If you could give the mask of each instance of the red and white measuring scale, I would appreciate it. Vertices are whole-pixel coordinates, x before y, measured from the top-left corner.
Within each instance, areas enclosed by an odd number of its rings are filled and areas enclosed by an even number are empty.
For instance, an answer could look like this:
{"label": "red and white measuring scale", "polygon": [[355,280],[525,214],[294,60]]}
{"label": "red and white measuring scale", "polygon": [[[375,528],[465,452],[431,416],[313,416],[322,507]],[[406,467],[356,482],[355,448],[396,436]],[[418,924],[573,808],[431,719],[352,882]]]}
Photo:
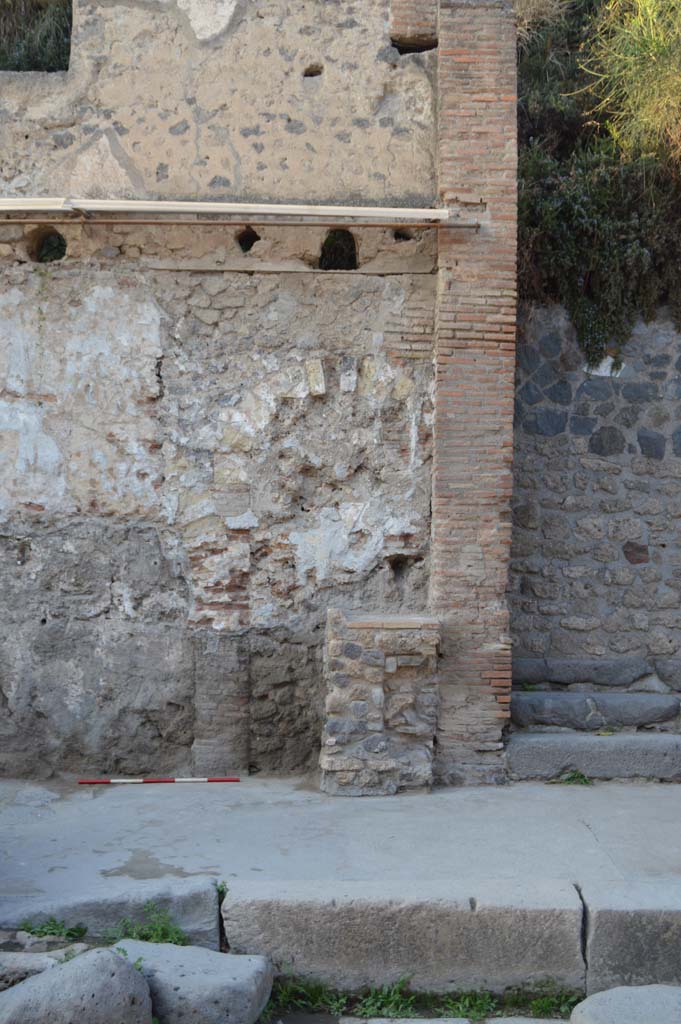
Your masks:
{"label": "red and white measuring scale", "polygon": [[240,778],[236,777],[196,777],[190,778],[168,777],[150,777],[148,778],[116,778],[94,779],[81,779],[77,781],[79,785],[155,784],[188,783],[236,783],[240,782]]}

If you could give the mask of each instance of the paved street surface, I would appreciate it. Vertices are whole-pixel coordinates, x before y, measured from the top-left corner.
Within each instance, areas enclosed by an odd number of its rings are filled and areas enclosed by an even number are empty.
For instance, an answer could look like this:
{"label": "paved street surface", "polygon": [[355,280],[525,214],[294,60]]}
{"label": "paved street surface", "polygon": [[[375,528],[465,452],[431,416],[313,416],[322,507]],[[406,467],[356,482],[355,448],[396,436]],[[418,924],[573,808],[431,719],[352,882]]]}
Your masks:
{"label": "paved street surface", "polygon": [[170,785],[84,788],[66,780],[45,785],[7,781],[0,782],[1,917],[6,919],[12,904],[26,906],[83,895],[94,896],[135,888],[153,890],[153,882],[203,875],[219,880],[357,881],[398,882],[483,879],[523,881],[560,880],[580,885],[681,880],[681,789],[673,785],[608,783],[590,786],[520,784],[506,787],[453,789],[389,798],[344,799],[322,796],[310,781],[253,778],[236,785]]}

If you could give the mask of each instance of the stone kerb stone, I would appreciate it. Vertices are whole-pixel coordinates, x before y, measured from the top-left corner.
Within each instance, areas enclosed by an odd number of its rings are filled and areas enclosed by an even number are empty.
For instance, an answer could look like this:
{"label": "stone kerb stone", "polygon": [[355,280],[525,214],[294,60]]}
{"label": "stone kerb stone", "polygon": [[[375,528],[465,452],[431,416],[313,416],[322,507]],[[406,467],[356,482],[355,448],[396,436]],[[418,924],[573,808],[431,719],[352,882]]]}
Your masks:
{"label": "stone kerb stone", "polygon": [[333,795],[389,795],[401,790],[428,786],[432,783],[433,742],[437,724],[438,689],[437,678],[437,654],[440,635],[438,620],[423,616],[368,616],[350,619],[336,609],[328,612],[324,668],[326,685],[326,714],[320,758],[322,790]]}

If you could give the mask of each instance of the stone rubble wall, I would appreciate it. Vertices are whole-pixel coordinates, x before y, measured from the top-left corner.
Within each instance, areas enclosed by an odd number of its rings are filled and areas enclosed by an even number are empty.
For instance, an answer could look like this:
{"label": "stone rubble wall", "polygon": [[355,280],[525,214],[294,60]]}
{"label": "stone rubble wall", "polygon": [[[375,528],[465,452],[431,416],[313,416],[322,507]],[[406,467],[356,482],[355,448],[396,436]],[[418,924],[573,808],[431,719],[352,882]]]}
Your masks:
{"label": "stone rubble wall", "polygon": [[327,606],[357,611],[371,606],[395,613],[426,609],[429,560],[434,276],[152,271],[141,260],[69,258],[47,266],[4,264],[0,294],[0,539],[2,543],[2,736],[0,770],[12,774],[47,774],[54,769],[107,772],[217,773],[233,768],[293,770],[316,761],[322,718],[322,651]]}
{"label": "stone rubble wall", "polygon": [[377,615],[347,618],[338,610],[330,609],[328,613],[325,650],[326,714],[320,758],[322,773],[321,788],[328,793],[347,796],[390,795],[400,790],[429,787],[433,780],[433,755],[438,709],[437,653],[439,641],[439,623],[433,618]]}
{"label": "stone rubble wall", "polygon": [[[41,566],[57,566],[48,601],[38,568],[11,563],[10,655],[2,688],[9,710],[7,771],[33,736],[45,770],[93,763],[132,771],[160,761],[199,772],[227,767],[297,769],[316,760],[322,717],[321,653],[326,610],[434,613],[443,623],[441,694],[435,774],[441,782],[498,781],[504,775],[502,732],[508,717],[511,677],[506,581],[509,561],[516,247],[516,45],[511,0],[252,0],[129,0],[114,7],[75,0],[71,66],[64,74],[1,75],[0,172],[4,194],[295,201],[404,206],[444,204],[476,231],[425,232],[414,230],[357,231],[359,270],[348,276],[318,275],[323,229],[266,227],[246,252],[233,228],[67,225],[67,258],[57,271],[30,265],[44,225],[1,227],[0,266],[8,268],[3,312],[8,363],[2,411],[8,482],[4,532],[10,551],[40,551]],[[176,669],[142,659],[131,691],[125,672],[124,642],[138,652],[152,627]],[[142,580],[133,556],[116,548],[124,533],[156,555]],[[69,629],[82,631],[53,672],[51,634],[60,640]],[[80,583],[65,605],[63,576],[73,561]],[[102,547],[101,574],[90,580],[85,562]],[[109,619],[122,637],[118,662],[109,644]],[[437,12],[437,50],[402,52],[432,44]],[[86,723],[98,714],[97,744]]]}
{"label": "stone rubble wall", "polygon": [[303,202],[374,202],[378,205],[430,205],[435,195],[434,72],[437,53],[401,54],[390,44],[389,0],[154,0],[129,0],[115,5],[75,0],[70,70],[58,73],[1,73],[0,174],[3,195],[285,200]]}
{"label": "stone rubble wall", "polygon": [[[514,682],[518,687],[593,691],[604,695],[621,691],[663,695],[681,692],[681,343],[681,336],[663,310],[652,324],[639,323],[623,352],[621,368],[611,375],[609,364],[589,373],[566,314],[557,307],[525,311],[518,348],[515,443],[514,535],[510,595],[514,649]],[[564,705],[562,725],[581,728],[605,715],[636,728],[635,704],[607,710],[601,697],[589,703]],[[678,702],[639,702],[645,726],[679,729]],[[527,699],[524,715],[539,725]]]}

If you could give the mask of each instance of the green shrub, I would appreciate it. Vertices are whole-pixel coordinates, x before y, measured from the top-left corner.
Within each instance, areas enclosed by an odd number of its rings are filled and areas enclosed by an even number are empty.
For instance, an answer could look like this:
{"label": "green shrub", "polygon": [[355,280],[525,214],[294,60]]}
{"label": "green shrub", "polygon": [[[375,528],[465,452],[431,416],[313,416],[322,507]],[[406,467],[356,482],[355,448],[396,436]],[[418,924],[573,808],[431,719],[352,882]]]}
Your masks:
{"label": "green shrub", "polygon": [[660,305],[668,303],[677,322],[681,325],[681,184],[659,164],[652,159],[623,160],[615,145],[609,140],[601,140],[584,149],[576,149],[570,157],[562,159],[550,155],[539,143],[521,150],[519,200],[519,287],[522,297],[536,302],[559,301],[567,307],[589,362],[597,363],[608,350],[615,356],[627,340],[638,314],[651,319]]}
{"label": "green shrub", "polygon": [[[607,352],[617,358],[638,316],[649,319],[666,303],[681,326],[681,170],[658,154],[641,155],[642,142],[635,148],[632,138],[642,139],[641,129],[633,129],[635,99],[640,100],[639,110],[653,111],[652,91],[615,88],[617,60],[624,59],[623,41],[636,35],[630,24],[647,7],[651,18],[664,29],[658,66],[677,68],[674,102],[681,105],[681,37],[672,57],[669,52],[669,37],[681,33],[681,0],[670,0],[669,9],[675,8],[674,28],[661,13],[664,0],[574,0],[568,11],[540,21],[529,39],[519,47],[519,292],[522,299],[542,303],[557,301],[568,309],[589,364],[597,364]],[[671,140],[673,116],[670,112],[664,130],[664,139]],[[594,109],[594,89],[602,97]],[[681,131],[681,115],[675,122]]]}
{"label": "green shrub", "polygon": [[681,0],[607,0],[594,22],[584,64],[592,89],[599,101],[597,109],[607,120],[608,127],[624,151],[634,155],[655,153],[681,162]]}
{"label": "green shrub", "polygon": [[0,0],[0,71],[45,71],[50,72],[68,69],[69,64],[72,17],[72,0]]}

